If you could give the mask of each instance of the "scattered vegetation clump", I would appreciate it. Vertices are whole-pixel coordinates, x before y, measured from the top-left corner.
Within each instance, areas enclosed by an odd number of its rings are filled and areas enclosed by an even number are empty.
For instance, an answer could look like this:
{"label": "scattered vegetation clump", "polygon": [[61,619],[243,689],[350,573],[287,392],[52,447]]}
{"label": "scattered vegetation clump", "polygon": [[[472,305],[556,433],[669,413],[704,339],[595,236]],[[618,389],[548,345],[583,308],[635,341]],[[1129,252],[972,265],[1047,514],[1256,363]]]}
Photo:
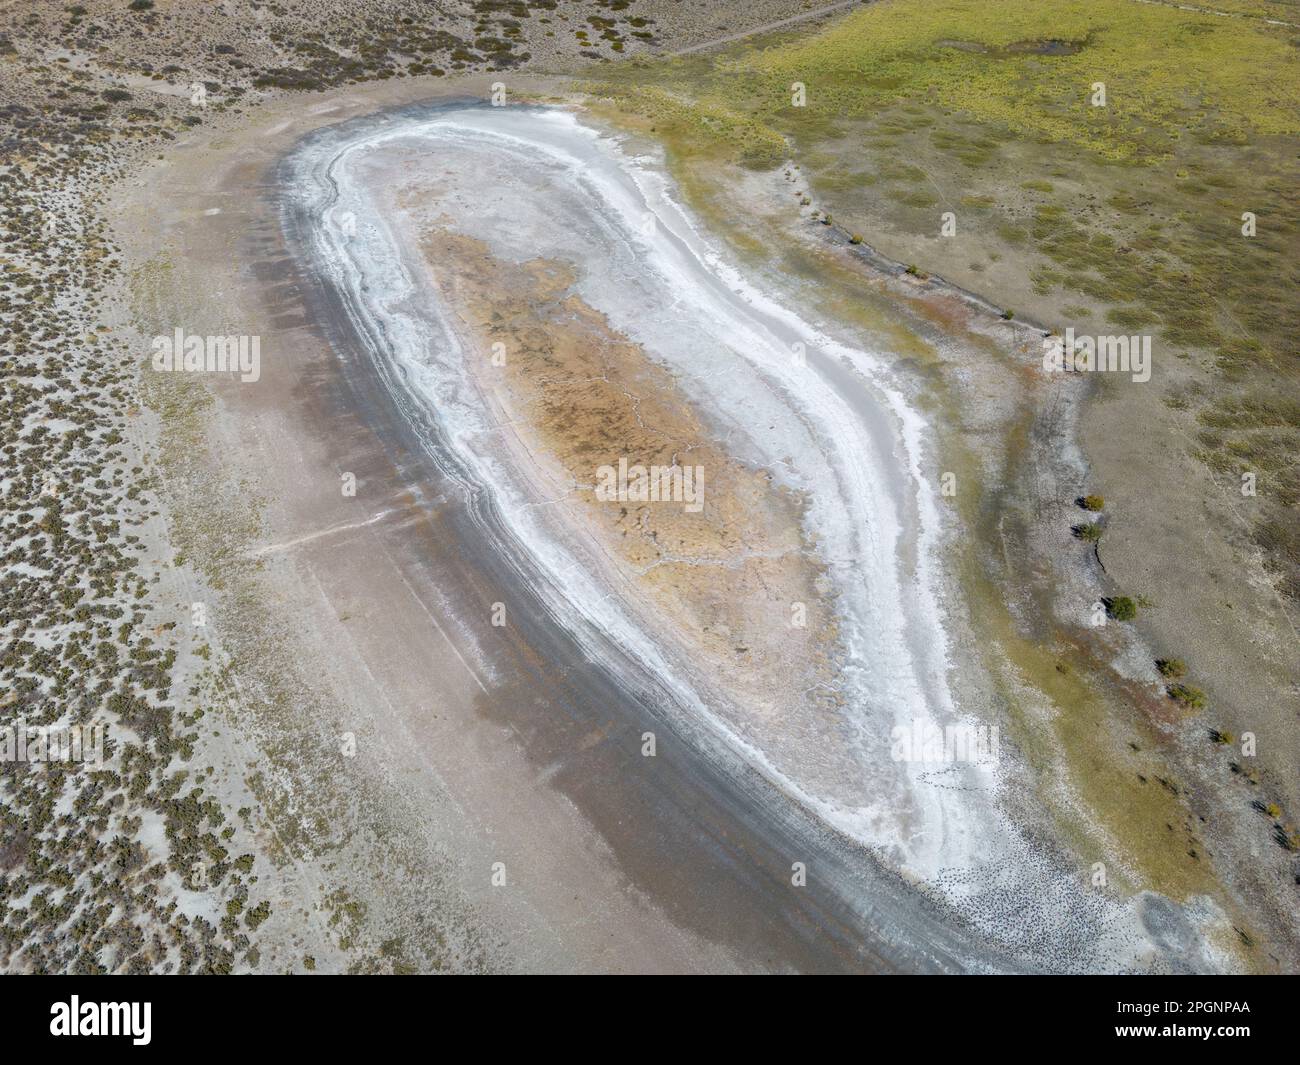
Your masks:
{"label": "scattered vegetation clump", "polygon": [[[95,191],[130,155],[114,145],[108,125],[98,140],[64,140],[62,118],[26,123],[23,139],[8,138],[0,149],[0,175],[24,169],[39,176],[38,181],[0,181],[0,233],[8,254],[0,275],[0,392],[4,398],[0,442],[8,475],[0,494],[0,536],[6,564],[0,572],[0,725],[30,728],[59,722],[103,729],[103,760],[47,764],[5,760],[0,765],[0,830],[22,844],[7,853],[0,871],[0,968],[33,972],[228,972],[248,938],[176,912],[174,897],[197,861],[206,864],[204,889],[231,899],[246,891],[245,870],[233,872],[216,837],[225,817],[216,800],[179,792],[198,735],[175,705],[172,689],[178,643],[175,622],[159,622],[140,563],[144,547],[138,532],[156,508],[156,482],[124,439],[135,363],[100,323],[104,286],[117,269],[117,253],[96,210]],[[162,857],[137,839],[146,814],[164,822],[166,847]],[[48,300],[42,278],[60,286],[65,298]],[[22,902],[58,896],[57,906]]]}
{"label": "scattered vegetation clump", "polygon": [[1138,604],[1133,598],[1126,596],[1119,596],[1102,600],[1108,616],[1115,620],[1122,621],[1132,621],[1137,617],[1138,609]]}
{"label": "scattered vegetation clump", "polygon": [[1207,704],[1206,694],[1198,687],[1180,682],[1167,687],[1168,696],[1182,706],[1191,709],[1203,709]]}
{"label": "scattered vegetation clump", "polygon": [[771,169],[779,165],[790,153],[785,137],[740,110],[719,103],[689,100],[678,94],[649,85],[628,85],[621,82],[601,82],[581,85],[586,91],[612,103],[625,112],[653,119],[658,132],[664,136],[692,145],[695,151],[724,155],[743,165],[756,169]]}
{"label": "scattered vegetation clump", "polygon": [[1157,669],[1161,676],[1170,679],[1178,679],[1184,677],[1187,672],[1187,666],[1183,660],[1176,658],[1170,659],[1157,659],[1156,664]]}

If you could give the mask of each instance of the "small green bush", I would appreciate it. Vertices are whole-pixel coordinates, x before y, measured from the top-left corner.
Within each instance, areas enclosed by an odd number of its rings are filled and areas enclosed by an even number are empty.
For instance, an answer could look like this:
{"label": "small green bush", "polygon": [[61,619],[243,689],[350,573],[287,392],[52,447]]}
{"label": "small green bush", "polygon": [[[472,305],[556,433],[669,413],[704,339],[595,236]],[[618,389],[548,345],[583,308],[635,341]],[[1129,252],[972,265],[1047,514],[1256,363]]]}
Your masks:
{"label": "small green bush", "polygon": [[1205,693],[1195,686],[1179,683],[1170,686],[1167,690],[1169,697],[1183,706],[1192,709],[1200,709],[1204,707],[1207,701]]}
{"label": "small green bush", "polygon": [[1121,596],[1104,601],[1109,616],[1116,620],[1123,621],[1133,621],[1137,615],[1137,604],[1131,597]]}

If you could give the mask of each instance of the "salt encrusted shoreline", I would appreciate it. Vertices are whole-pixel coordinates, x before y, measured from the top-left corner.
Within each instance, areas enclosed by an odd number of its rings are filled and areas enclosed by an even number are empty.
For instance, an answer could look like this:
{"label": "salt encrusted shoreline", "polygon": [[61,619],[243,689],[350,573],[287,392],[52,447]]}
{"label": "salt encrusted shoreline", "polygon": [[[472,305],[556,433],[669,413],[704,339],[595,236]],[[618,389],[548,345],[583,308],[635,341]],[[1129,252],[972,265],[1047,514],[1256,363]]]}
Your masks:
{"label": "salt encrusted shoreline", "polygon": [[[355,135],[361,145],[373,137],[379,144],[390,141],[403,146],[397,170],[418,171],[422,155],[409,147],[432,130],[453,127],[446,108],[439,111],[415,110],[395,114],[377,126],[334,131],[323,143],[304,150],[304,159],[316,159],[300,169],[292,184],[305,199],[299,215],[304,226],[316,226],[312,236],[301,241],[314,260],[313,272],[335,279],[340,307],[339,321],[349,320],[351,337],[366,346],[383,337],[369,357],[381,368],[396,349],[402,372],[382,371],[390,382],[400,382],[394,396],[409,395],[417,408],[433,396],[439,397],[436,405],[416,420],[441,441],[430,452],[446,454],[439,464],[456,469],[455,478],[483,491],[482,472],[469,472],[481,461],[463,452],[451,457],[468,436],[492,432],[489,424],[470,431],[457,384],[440,378],[441,369],[434,365],[446,356],[432,353],[455,343],[445,325],[435,327],[438,343],[419,338],[422,327],[411,309],[436,305],[437,297],[422,291],[418,267],[398,265],[407,253],[399,250],[412,240],[401,233],[412,228],[389,203],[358,200],[356,188],[381,189],[391,180],[383,169],[375,165],[359,183],[342,162],[353,149],[349,138]],[[939,823],[928,830],[957,848],[930,852],[937,864],[931,874],[920,873],[921,880],[933,879],[928,888],[954,907],[947,919],[953,931],[969,919],[979,925],[980,934],[959,933],[970,945],[956,951],[967,956],[967,967],[984,954],[984,964],[1000,965],[996,959],[1002,947],[992,947],[992,942],[1014,945],[1018,933],[1001,927],[989,917],[1006,905],[1005,899],[1022,892],[1025,900],[1037,900],[1044,907],[1042,918],[1023,922],[1026,947],[1037,939],[1037,927],[1052,928],[1056,943],[1049,962],[1055,967],[1118,968],[1210,966],[1194,938],[1167,938],[1158,943],[1148,938],[1146,929],[1155,900],[1140,895],[1119,906],[1079,884],[1071,870],[1028,842],[1019,843],[1015,827],[1001,822],[990,806],[984,814],[971,788],[963,801],[959,787],[944,796],[942,787],[930,793],[938,799],[944,812]],[[841,801],[827,801],[807,791],[796,772],[791,776],[788,756],[784,769],[773,763],[762,750],[770,741],[732,734],[726,742],[770,777],[785,792],[844,832],[892,856],[901,869],[916,878],[915,857],[902,848],[904,837],[886,821],[861,834],[870,823],[857,822]],[[771,322],[779,321],[783,312],[707,250],[702,259],[726,281],[695,278],[695,290],[708,290],[717,283],[718,290],[743,293],[740,305],[761,306]],[[925,944],[944,941],[946,934],[935,939],[936,929],[923,918],[913,928],[907,901],[899,899],[891,910],[893,926],[879,930],[908,952],[927,950]],[[511,522],[491,528],[492,538],[507,555],[531,544],[519,557],[531,556],[533,565],[552,550],[549,546],[541,557],[535,554],[539,533],[509,526]],[[505,194],[512,206],[509,216],[510,232],[519,231],[517,255],[535,255],[538,223],[519,213],[521,195],[501,192],[509,181],[502,179],[497,195]],[[818,345],[837,350],[848,364],[857,364],[858,372],[881,377],[883,364],[865,358],[805,325],[791,336],[814,336]],[[504,142],[518,145],[549,124],[544,112],[536,112],[530,121],[526,114],[505,136]],[[710,717],[699,697],[690,695],[681,687],[685,677],[695,672],[689,669],[672,676],[675,699],[695,703],[694,722]],[[333,217],[340,212],[370,219],[370,225],[339,240]],[[465,217],[483,221],[474,203],[459,203],[453,194],[433,207],[434,213],[463,213]],[[484,115],[484,122],[474,121],[469,144],[491,143],[492,108],[462,113]],[[620,179],[595,174],[598,168],[593,159],[585,160],[583,184],[609,190],[617,187]],[[621,317],[620,304],[606,300],[597,305],[640,339],[640,321]],[[533,149],[550,164],[570,151],[581,155],[585,149],[571,145],[563,149],[549,142]],[[574,591],[557,592],[577,572],[570,564],[549,575],[555,584],[550,593],[566,600]],[[683,218],[659,221],[673,241],[680,241],[691,227]],[[514,510],[519,503],[502,498],[498,486],[488,493],[494,515]],[[642,174],[612,195],[617,202],[630,195],[633,185],[655,187],[653,174]],[[526,582],[540,583],[548,563],[529,577],[527,568],[516,562],[516,573]],[[446,193],[452,171],[445,168],[435,180],[441,193]],[[914,423],[907,449],[914,453],[919,444],[919,423]],[[625,631],[618,641],[625,650],[641,644]],[[652,347],[672,346],[671,334],[659,333]],[[445,166],[454,166],[454,156],[433,151],[427,158],[439,157]],[[630,201],[617,205],[619,214],[634,214],[637,208]],[[325,198],[302,187],[314,180],[325,190]],[[674,274],[682,267],[657,263],[652,270]],[[989,851],[992,840],[1008,848],[1000,857]],[[601,270],[600,276],[626,275],[627,265],[616,271]],[[978,945],[983,935],[991,935],[989,954]],[[989,827],[982,835],[973,826],[984,816]],[[734,312],[719,306],[715,310],[726,322]],[[927,565],[925,551],[913,551],[921,566]],[[961,857],[964,848],[981,857],[976,861]],[[650,670],[663,681],[670,677],[662,668]],[[931,637],[924,640],[932,650],[943,646]],[[515,161],[516,172],[527,164],[527,155]],[[368,167],[376,156],[372,146],[365,155]],[[902,447],[898,441],[884,446],[884,453]],[[487,215],[497,209],[489,191]],[[884,498],[907,494],[896,486]],[[832,437],[842,437],[849,429],[842,424]],[[689,281],[683,281],[677,291],[692,291]],[[857,523],[870,529],[877,521],[865,519]],[[600,660],[604,654],[593,648],[586,653]],[[1213,909],[1194,920],[1213,919]],[[689,378],[692,372],[679,365],[676,370]],[[835,534],[824,528],[832,544],[838,542]],[[768,372],[774,372],[779,362],[764,365]],[[608,620],[597,623],[597,630],[607,630]],[[1032,951],[1023,957],[1029,963],[1036,957]],[[389,318],[393,307],[406,308]],[[535,513],[529,510],[529,524],[535,523]],[[769,806],[769,817],[782,816]],[[902,414],[899,420],[906,425],[910,415]],[[454,430],[442,422],[450,416]],[[643,659],[645,651],[635,651],[635,658]],[[498,186],[484,178],[490,191]],[[606,217],[601,224],[607,230],[611,223]],[[861,451],[869,453],[866,436]],[[763,340],[750,340],[750,349]],[[770,411],[764,414],[765,421],[775,415]],[[563,616],[551,609],[557,621]],[[608,594],[598,601],[609,603]],[[546,180],[558,180],[553,172]],[[358,285],[364,276],[364,292]],[[613,630],[622,632],[621,622]]]}

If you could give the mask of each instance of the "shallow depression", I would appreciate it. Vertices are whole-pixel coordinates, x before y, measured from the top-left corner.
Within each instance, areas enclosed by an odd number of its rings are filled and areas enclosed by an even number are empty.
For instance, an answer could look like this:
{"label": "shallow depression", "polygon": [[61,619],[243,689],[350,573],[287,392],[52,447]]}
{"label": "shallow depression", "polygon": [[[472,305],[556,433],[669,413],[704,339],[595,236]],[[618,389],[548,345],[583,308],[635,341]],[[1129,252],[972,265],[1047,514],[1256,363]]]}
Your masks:
{"label": "shallow depression", "polygon": [[[630,660],[669,690],[687,725],[720,735],[791,797],[959,907],[985,928],[1006,927],[1006,908],[1034,907],[1089,952],[1147,950],[1131,907],[1116,907],[1088,893],[1023,839],[998,808],[996,775],[981,765],[920,765],[891,758],[893,729],[962,719],[948,686],[936,493],[925,476],[926,425],[890,374],[888,354],[840,344],[790,308],[788,300],[738,271],[694,224],[658,167],[559,108],[465,106],[402,113],[307,142],[295,158],[295,194],[311,223],[314,265],[339,288],[365,353],[402,402],[420,410],[437,429],[430,448],[471,493],[486,493],[508,529],[511,542],[494,545],[547,583],[551,613],[578,637],[593,629],[611,639],[628,657],[604,665],[617,670]],[[571,293],[665,370],[729,455],[803,501],[803,539],[825,576],[836,629],[831,732],[807,727],[829,704],[815,692],[796,693],[775,713],[734,697],[701,654],[603,557],[599,541],[559,503],[565,492],[521,456],[477,369],[482,354],[441,289],[453,267],[426,258],[422,243],[435,230],[473,239],[503,263],[520,264],[543,258],[572,270]]]}

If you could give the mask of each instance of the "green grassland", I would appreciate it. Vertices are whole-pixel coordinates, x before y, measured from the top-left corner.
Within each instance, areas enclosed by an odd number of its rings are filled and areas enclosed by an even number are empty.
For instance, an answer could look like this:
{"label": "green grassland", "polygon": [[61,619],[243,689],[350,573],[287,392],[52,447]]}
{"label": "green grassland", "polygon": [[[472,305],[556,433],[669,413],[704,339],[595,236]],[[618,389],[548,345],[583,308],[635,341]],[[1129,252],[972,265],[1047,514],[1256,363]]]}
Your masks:
{"label": "green grassland", "polygon": [[[700,165],[728,162],[764,169],[795,157],[817,198],[841,221],[889,252],[889,236],[924,271],[953,277],[950,248],[936,238],[940,211],[953,210],[981,250],[955,280],[1048,326],[1091,326],[1093,332],[1154,332],[1158,360],[1182,359],[1207,371],[1181,383],[1166,402],[1188,413],[1195,456],[1227,479],[1251,471],[1269,484],[1251,529],[1287,596],[1300,599],[1300,389],[1297,384],[1300,325],[1300,174],[1294,138],[1300,131],[1300,56],[1296,30],[1251,17],[1224,17],[1134,0],[881,0],[811,36],[788,35],[713,57],[613,65],[592,91],[653,125],[687,188]],[[1286,19],[1286,5],[1239,0],[1221,9]],[[1241,234],[1245,211],[1257,216],[1255,236]],[[805,106],[791,106],[794,84],[804,86]],[[1105,106],[1094,106],[1094,84],[1105,84]]]}
{"label": "green grassland", "polygon": [[[661,64],[639,61],[611,68],[608,86],[619,86],[626,100],[679,126],[692,122],[706,138],[721,133],[753,161],[781,159],[779,131],[805,143],[828,131],[828,123],[869,117],[902,100],[924,101],[1019,134],[1087,145],[1105,157],[1124,159],[1168,156],[1185,137],[1241,145],[1254,135],[1296,133],[1300,118],[1296,105],[1296,50],[1286,32],[1248,19],[1223,18],[1126,0],[1015,0],[991,5],[980,0],[881,0],[816,35],[721,56]],[[797,81],[808,87],[806,108],[792,108],[790,86]],[[1092,83],[1106,83],[1107,105],[1092,106]],[[674,91],[684,93],[692,106],[668,103]]]}

